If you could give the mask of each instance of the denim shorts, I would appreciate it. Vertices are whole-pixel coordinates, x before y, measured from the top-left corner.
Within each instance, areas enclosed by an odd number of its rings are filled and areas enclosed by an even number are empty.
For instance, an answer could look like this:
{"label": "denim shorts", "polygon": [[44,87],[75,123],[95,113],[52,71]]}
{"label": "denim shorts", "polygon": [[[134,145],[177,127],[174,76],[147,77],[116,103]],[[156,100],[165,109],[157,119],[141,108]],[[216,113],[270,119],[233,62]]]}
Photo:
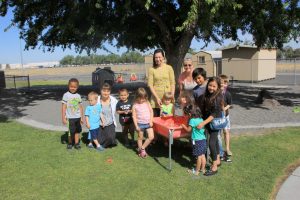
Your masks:
{"label": "denim shorts", "polygon": [[140,131],[143,131],[147,129],[151,128],[149,123],[145,124],[138,123],[138,127],[142,130]]}

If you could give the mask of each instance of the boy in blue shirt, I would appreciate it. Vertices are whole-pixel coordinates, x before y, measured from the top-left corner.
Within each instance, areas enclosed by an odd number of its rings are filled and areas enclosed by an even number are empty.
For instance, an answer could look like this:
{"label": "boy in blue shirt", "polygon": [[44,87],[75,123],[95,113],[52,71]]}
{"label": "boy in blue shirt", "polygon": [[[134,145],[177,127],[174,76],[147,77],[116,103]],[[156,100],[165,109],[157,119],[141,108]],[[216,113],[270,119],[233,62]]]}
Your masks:
{"label": "boy in blue shirt", "polygon": [[91,138],[89,146],[91,148],[93,147],[91,141],[92,140],[96,146],[96,149],[99,151],[103,151],[104,149],[99,143],[97,137],[98,139],[99,132],[100,128],[99,130],[100,125],[101,113],[102,107],[101,109],[101,104],[97,104],[98,94],[95,92],[90,92],[88,95],[88,100],[90,105],[86,107],[85,113],[86,125],[89,130],[89,134]]}

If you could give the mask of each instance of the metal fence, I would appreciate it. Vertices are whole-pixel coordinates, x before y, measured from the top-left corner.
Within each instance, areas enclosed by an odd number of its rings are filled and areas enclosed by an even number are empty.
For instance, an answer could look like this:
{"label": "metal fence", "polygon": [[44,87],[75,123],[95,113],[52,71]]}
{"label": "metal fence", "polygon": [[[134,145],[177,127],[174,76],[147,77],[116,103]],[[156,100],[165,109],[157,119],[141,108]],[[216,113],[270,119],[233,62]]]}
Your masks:
{"label": "metal fence", "polygon": [[29,89],[30,87],[30,82],[29,75],[27,76],[22,76],[10,75],[6,75],[5,77],[6,87],[7,89],[11,89],[24,88],[24,87]]}

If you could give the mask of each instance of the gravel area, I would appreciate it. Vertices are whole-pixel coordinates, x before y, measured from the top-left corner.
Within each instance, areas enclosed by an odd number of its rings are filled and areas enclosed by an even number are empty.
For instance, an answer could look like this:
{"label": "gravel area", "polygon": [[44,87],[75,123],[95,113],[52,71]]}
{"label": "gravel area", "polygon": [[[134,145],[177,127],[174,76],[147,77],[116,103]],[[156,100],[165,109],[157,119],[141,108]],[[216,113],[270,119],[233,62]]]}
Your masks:
{"label": "gravel area", "polygon": [[[230,111],[231,125],[233,134],[258,132],[256,131],[267,128],[272,128],[290,126],[300,126],[300,113],[293,113],[293,107],[300,104],[300,86],[278,86],[242,84],[235,84],[230,90],[233,97],[233,107]],[[63,94],[66,90],[66,87],[37,87],[30,90],[31,91],[13,90],[4,90],[0,91],[0,102],[1,106],[0,115],[0,122],[6,121],[10,118],[14,118],[23,123],[26,123],[41,128],[61,131],[66,129],[61,123],[61,99]],[[274,107],[255,104],[255,100],[258,94],[261,89],[267,89],[273,97],[279,101],[281,105]],[[89,91],[94,90],[90,86],[80,87],[79,92],[82,96],[84,100],[84,106],[87,106],[86,96]],[[125,85],[130,91],[134,91],[137,88],[146,85],[143,83],[135,83],[137,84]],[[116,85],[113,91],[116,95],[116,91],[122,86]],[[116,130],[120,131],[120,125]]]}

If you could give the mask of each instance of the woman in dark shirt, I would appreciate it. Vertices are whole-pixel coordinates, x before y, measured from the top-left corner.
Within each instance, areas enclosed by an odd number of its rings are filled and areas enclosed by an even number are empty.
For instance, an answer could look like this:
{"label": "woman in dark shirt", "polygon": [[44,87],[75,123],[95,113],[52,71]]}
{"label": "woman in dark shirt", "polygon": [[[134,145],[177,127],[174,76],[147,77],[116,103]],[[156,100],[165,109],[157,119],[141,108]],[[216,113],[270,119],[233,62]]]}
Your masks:
{"label": "woman in dark shirt", "polygon": [[210,136],[209,141],[209,145],[211,156],[213,163],[210,170],[205,173],[204,175],[208,176],[213,175],[217,173],[218,165],[220,165],[220,160],[218,140],[218,134],[219,130],[212,130],[209,125],[209,124],[214,118],[221,117],[224,105],[224,102],[223,97],[221,91],[221,86],[220,79],[216,77],[211,77],[208,81],[205,93],[199,98],[197,102],[196,102],[201,110],[203,117],[204,121],[200,123],[197,127],[200,129],[204,127],[207,131]]}

